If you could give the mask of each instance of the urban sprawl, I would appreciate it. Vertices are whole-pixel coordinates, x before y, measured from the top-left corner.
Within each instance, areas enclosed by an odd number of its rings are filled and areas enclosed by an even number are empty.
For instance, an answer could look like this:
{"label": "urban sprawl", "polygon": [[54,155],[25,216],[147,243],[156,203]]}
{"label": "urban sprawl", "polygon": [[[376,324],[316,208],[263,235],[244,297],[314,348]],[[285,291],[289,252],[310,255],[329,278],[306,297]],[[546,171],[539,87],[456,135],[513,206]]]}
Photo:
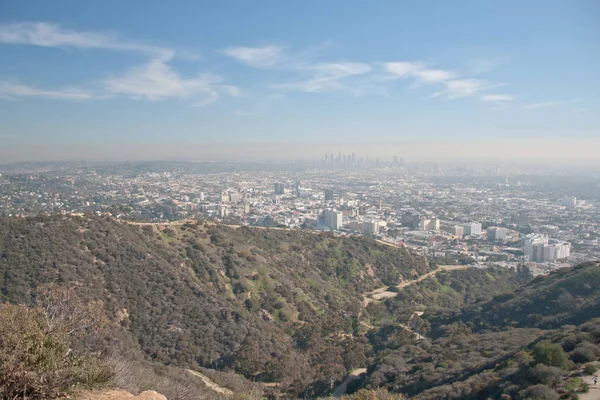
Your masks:
{"label": "urban sprawl", "polygon": [[553,269],[600,257],[600,179],[592,174],[567,175],[549,171],[514,167],[473,167],[404,162],[396,156],[389,161],[340,154],[326,154],[322,161],[273,164],[265,163],[196,163],[174,162],[121,163],[31,163],[0,166],[0,214],[21,217],[53,213],[86,213],[109,214],[121,220],[163,222],[195,219],[214,220],[229,224],[332,232],[339,235],[366,235],[387,244],[405,246],[444,262],[484,266],[492,264],[513,268],[526,263],[535,274],[546,273]]}

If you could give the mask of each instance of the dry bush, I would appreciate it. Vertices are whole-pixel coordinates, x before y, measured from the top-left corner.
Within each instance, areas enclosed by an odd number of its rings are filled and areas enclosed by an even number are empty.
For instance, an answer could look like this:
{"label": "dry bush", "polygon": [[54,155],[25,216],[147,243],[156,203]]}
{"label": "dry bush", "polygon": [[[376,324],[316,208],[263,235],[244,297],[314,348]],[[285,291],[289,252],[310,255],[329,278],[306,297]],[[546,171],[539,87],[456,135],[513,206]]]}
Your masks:
{"label": "dry bush", "polygon": [[61,397],[80,387],[95,387],[108,381],[111,376],[110,367],[91,355],[72,350],[69,333],[71,329],[57,324],[50,326],[44,310],[39,307],[31,308],[8,304],[0,304],[0,399],[51,399]]}
{"label": "dry bush", "polygon": [[110,383],[114,386],[124,389],[132,393],[137,394],[147,390],[153,390],[165,396],[170,400],[212,400],[221,398],[218,394],[208,389],[200,379],[181,369],[152,363],[141,359],[142,355],[135,352],[115,351],[109,358],[109,362],[114,373]]}

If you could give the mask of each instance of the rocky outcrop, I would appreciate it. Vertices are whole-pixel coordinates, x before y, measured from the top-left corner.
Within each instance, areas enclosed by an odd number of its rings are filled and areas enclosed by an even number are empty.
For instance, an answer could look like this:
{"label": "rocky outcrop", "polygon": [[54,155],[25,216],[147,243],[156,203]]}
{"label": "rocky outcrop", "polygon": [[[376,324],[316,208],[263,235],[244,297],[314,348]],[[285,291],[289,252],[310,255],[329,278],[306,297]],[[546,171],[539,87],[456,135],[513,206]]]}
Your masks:
{"label": "rocky outcrop", "polygon": [[145,391],[136,396],[124,390],[110,390],[106,391],[94,391],[86,392],[77,398],[83,400],[167,400],[166,397],[154,391]]}

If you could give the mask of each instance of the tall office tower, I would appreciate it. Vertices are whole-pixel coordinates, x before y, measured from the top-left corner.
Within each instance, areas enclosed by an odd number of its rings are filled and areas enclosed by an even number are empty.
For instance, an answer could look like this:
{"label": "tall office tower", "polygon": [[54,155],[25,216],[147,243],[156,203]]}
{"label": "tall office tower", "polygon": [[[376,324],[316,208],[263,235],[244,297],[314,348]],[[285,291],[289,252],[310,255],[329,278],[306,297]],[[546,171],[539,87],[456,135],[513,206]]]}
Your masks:
{"label": "tall office tower", "polygon": [[229,202],[233,203],[237,203],[241,201],[242,197],[240,193],[236,191],[233,191],[229,193]]}
{"label": "tall office tower", "polygon": [[330,155],[330,162],[333,163],[334,163],[334,155],[332,152]]}
{"label": "tall office tower", "polygon": [[393,159],[394,164],[398,164],[398,156],[394,156]]}
{"label": "tall office tower", "polygon": [[457,225],[452,228],[452,234],[457,237],[462,238],[464,234],[464,227],[459,225]]}
{"label": "tall office tower", "polygon": [[352,156],[352,163],[355,163],[356,161],[355,153],[353,151]]}
{"label": "tall office tower", "polygon": [[229,201],[229,196],[228,192],[222,192],[221,197],[221,202],[224,203],[228,203]]}
{"label": "tall office tower", "polygon": [[434,217],[434,218],[429,219],[422,217],[419,221],[419,230],[428,231],[438,231],[440,228],[440,221],[439,219]]}
{"label": "tall office tower", "polygon": [[275,183],[274,191],[276,195],[280,195],[284,194],[285,190],[284,189],[284,184],[282,183]]}
{"label": "tall office tower", "polygon": [[491,227],[487,229],[487,239],[490,241],[495,241],[502,240],[506,238],[507,229],[506,228],[498,227]]}
{"label": "tall office tower", "polygon": [[324,193],[326,202],[327,201],[334,200],[334,193],[333,189],[325,189]]}
{"label": "tall office tower", "polygon": [[295,183],[295,193],[298,197],[300,195],[301,187],[301,181],[299,180],[298,179]]}
{"label": "tall office tower", "polygon": [[549,244],[549,238],[541,234],[533,233],[524,237],[524,254],[530,261],[534,261],[543,259],[543,246]]}
{"label": "tall office tower", "polygon": [[575,208],[577,204],[577,200],[576,197],[572,196],[567,196],[563,198],[562,203],[565,207],[570,208]]}
{"label": "tall office tower", "polygon": [[343,213],[335,210],[326,209],[323,213],[323,218],[326,226],[327,226],[331,229],[336,230],[342,227],[343,221]]}
{"label": "tall office tower", "polygon": [[421,218],[419,221],[419,227],[418,225],[419,230],[424,231],[428,230],[429,225],[430,223],[430,219],[425,218]]}
{"label": "tall office tower", "polygon": [[482,227],[481,223],[469,223],[464,225],[464,234],[467,236],[476,235],[480,235],[482,232]]}
{"label": "tall office tower", "polygon": [[346,155],[343,155],[342,160],[342,161],[345,165],[346,161]]}
{"label": "tall office tower", "polygon": [[338,163],[341,163],[342,156],[341,154],[341,150],[339,150],[338,153]]}
{"label": "tall office tower", "polygon": [[385,225],[385,223],[381,221],[373,220],[369,220],[371,221],[365,221],[363,224],[363,228],[362,233],[365,234],[374,234],[378,233],[380,227]]}
{"label": "tall office tower", "polygon": [[325,157],[325,161],[327,164],[328,160],[328,155],[326,152]]}

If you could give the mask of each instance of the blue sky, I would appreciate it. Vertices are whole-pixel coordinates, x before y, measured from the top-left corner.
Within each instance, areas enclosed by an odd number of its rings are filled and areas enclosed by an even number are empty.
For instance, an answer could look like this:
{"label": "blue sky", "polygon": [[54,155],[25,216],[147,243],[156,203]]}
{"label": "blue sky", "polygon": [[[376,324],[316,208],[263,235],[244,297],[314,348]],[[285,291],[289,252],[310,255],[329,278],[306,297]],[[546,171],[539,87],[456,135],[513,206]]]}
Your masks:
{"label": "blue sky", "polygon": [[[29,159],[87,157],[97,149],[130,148],[121,156],[161,158],[160,148],[168,155],[194,157],[188,146],[205,146],[199,153],[208,154],[211,147],[224,144],[237,151],[249,143],[264,144],[265,151],[281,152],[275,143],[320,143],[333,151],[346,142],[349,147],[374,144],[425,144],[481,142],[489,144],[546,141],[559,144],[566,139],[596,145],[600,134],[600,3],[596,1],[375,1],[131,1],[84,2],[62,0],[58,2],[36,1],[3,1],[0,5],[0,145],[0,162]],[[430,152],[435,156],[449,151],[439,148]],[[70,155],[56,149],[70,149]]]}

